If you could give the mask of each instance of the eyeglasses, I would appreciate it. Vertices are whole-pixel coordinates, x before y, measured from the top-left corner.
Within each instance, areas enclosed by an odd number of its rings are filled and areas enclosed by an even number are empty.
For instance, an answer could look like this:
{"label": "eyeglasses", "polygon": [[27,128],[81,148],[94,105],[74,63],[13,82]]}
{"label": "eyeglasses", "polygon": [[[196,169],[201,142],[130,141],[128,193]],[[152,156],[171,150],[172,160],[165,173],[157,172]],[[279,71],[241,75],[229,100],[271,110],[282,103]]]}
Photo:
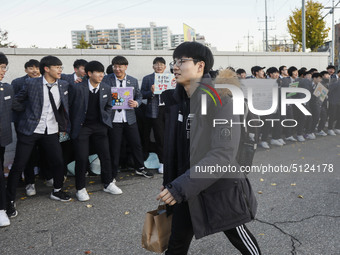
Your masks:
{"label": "eyeglasses", "polygon": [[9,69],[9,67],[7,66],[0,66],[0,69],[3,71],[8,71]]}
{"label": "eyeglasses", "polygon": [[178,59],[173,61],[169,64],[171,68],[173,68],[175,64],[177,67],[180,67],[184,62],[189,61],[198,61],[197,59],[185,58],[180,58],[182,59]]}
{"label": "eyeglasses", "polygon": [[152,66],[159,67],[164,67],[166,65],[162,63],[157,63],[159,64],[155,64]]}

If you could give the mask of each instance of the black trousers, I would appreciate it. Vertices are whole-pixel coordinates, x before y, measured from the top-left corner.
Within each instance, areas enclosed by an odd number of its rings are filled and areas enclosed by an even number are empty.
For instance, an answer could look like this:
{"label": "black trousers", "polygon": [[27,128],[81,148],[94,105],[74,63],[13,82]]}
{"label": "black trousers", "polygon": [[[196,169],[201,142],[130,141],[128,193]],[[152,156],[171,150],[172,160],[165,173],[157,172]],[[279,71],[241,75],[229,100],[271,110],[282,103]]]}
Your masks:
{"label": "black trousers", "polygon": [[318,132],[321,132],[321,130],[324,130],[325,126],[326,123],[328,118],[328,114],[327,103],[323,103],[321,107],[319,123],[318,124]]}
{"label": "black trousers", "polygon": [[25,135],[17,132],[17,143],[14,161],[13,165],[8,177],[7,184],[7,201],[14,201],[16,196],[16,189],[21,176],[23,170],[26,166],[29,159],[32,151],[36,144],[37,144],[44,150],[46,158],[49,164],[49,169],[53,174],[54,184],[54,188],[58,189],[62,188],[63,184],[63,160],[61,146],[60,146],[58,133],[49,135],[45,134],[39,134]]}
{"label": "black trousers", "polygon": [[[329,129],[334,129],[332,128],[339,129],[340,129],[340,104],[331,104],[330,102],[328,112],[329,113],[328,128]],[[335,128],[334,126],[334,122],[336,121]]]}
{"label": "black trousers", "polygon": [[304,131],[305,125],[306,117],[302,111],[297,107],[294,105],[293,104],[293,109],[294,119],[296,120],[297,124],[296,128],[296,132],[298,136],[300,135],[304,135]]}
{"label": "black trousers", "polygon": [[160,105],[159,109],[159,113],[157,118],[149,118],[145,117],[145,124],[143,138],[144,142],[143,151],[144,149],[144,154],[148,154],[150,151],[150,137],[151,129],[153,129],[154,136],[156,144],[156,149],[155,151],[159,159],[160,163],[163,163],[163,155],[164,133],[164,107]]}
{"label": "black trousers", "polygon": [[88,165],[89,147],[89,142],[91,137],[91,141],[92,140],[101,163],[101,180],[104,185],[111,183],[113,179],[112,175],[109,148],[108,138],[107,133],[108,127],[101,123],[97,123],[88,125],[82,127],[79,134],[77,138],[73,140],[75,155],[75,171],[76,189],[80,190],[84,188],[86,183],[86,173]]}
{"label": "black trousers", "polygon": [[[176,204],[173,208],[173,213],[171,234],[169,242],[168,249],[165,253],[167,255],[187,255],[191,241],[194,234],[188,204],[187,202],[184,202],[180,204]],[[255,238],[247,228],[244,224],[238,227],[223,232],[236,249],[237,249],[244,255],[253,255],[262,254]]]}
{"label": "black trousers", "polygon": [[143,151],[142,148],[137,123],[130,125],[126,123],[113,123],[113,127],[108,129],[109,139],[111,159],[112,171],[114,179],[117,175],[119,164],[120,155],[122,139],[124,137],[129,145],[131,149],[134,160],[135,166],[137,169],[144,167]]}
{"label": "black trousers", "polygon": [[[286,138],[291,136],[293,135],[294,127],[289,127],[294,124],[292,121],[287,121],[283,123],[288,127],[283,127],[283,131],[284,135]],[[286,115],[282,118],[286,120],[289,119],[294,119],[293,108],[293,106],[291,105],[286,105]]]}
{"label": "black trousers", "polygon": [[5,185],[4,168],[4,159],[5,147],[1,147],[0,145],[0,210],[5,210],[6,206],[6,192]]}

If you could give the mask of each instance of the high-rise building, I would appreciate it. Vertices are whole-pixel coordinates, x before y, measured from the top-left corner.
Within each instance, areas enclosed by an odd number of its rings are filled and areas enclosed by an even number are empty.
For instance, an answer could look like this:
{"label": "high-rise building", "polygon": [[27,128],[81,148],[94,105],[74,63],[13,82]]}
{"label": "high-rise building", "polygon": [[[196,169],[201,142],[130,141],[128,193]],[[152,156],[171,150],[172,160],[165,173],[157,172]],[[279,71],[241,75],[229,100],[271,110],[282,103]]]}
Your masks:
{"label": "high-rise building", "polygon": [[94,29],[94,27],[89,25],[86,26],[86,30],[71,31],[72,39],[72,47],[75,48],[83,36],[86,41],[97,48],[112,48],[111,45],[115,45],[119,44],[123,50],[162,50],[167,49],[171,47],[171,32],[169,28],[165,26],[157,27],[155,23],[151,21],[150,27],[134,28],[125,28],[125,24],[118,24],[118,29]]}

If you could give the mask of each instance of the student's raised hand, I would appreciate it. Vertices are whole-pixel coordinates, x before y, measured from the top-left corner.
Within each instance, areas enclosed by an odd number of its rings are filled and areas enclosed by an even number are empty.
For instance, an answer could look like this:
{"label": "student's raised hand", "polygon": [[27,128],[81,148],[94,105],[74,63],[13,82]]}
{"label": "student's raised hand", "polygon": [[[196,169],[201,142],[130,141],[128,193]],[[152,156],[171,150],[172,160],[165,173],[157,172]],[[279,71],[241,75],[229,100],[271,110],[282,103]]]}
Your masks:
{"label": "student's raised hand", "polygon": [[79,77],[73,82],[77,83],[81,83],[82,82],[82,78],[80,77]]}
{"label": "student's raised hand", "polygon": [[131,100],[131,98],[128,102],[129,107],[135,108],[138,107],[138,102],[134,100]]}
{"label": "student's raised hand", "polygon": [[165,204],[172,205],[176,204],[177,202],[170,192],[169,193],[168,189],[165,189],[161,192],[160,192],[156,199],[159,200],[163,201]]}

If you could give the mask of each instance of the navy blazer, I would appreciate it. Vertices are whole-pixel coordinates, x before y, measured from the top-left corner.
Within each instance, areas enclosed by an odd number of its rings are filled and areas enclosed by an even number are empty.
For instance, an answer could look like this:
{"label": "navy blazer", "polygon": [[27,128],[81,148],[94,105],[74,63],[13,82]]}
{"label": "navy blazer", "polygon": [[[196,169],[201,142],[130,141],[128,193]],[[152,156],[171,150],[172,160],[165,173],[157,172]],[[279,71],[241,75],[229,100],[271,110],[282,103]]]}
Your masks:
{"label": "navy blazer", "polygon": [[[76,139],[85,120],[88,107],[89,93],[88,80],[84,80],[84,81],[78,84],[70,85],[69,90],[70,115],[71,127],[71,138]],[[109,127],[112,127],[112,108],[111,87],[103,82],[100,85],[99,91],[100,105],[101,119],[103,123]]]}
{"label": "navy blazer", "polygon": [[12,130],[11,126],[12,118],[12,107],[14,96],[13,90],[11,85],[7,83],[1,83],[0,81],[0,147],[4,147],[12,142]]}
{"label": "navy blazer", "polygon": [[[25,104],[25,108],[24,113],[20,115],[18,126],[18,132],[27,135],[33,135],[34,131],[38,125],[42,114],[43,104],[43,85],[43,77],[34,78],[26,79],[25,83],[22,89],[16,96],[17,101]],[[63,108],[64,117],[68,123],[69,120],[68,118],[69,114],[68,109],[69,109],[68,100],[68,94],[69,82],[62,80],[57,80],[61,103],[61,105]]]}
{"label": "navy blazer", "polygon": [[30,78],[26,73],[26,75],[15,79],[11,82],[12,88],[13,86],[14,95],[17,95],[20,91],[24,85],[25,83],[25,79]]}
{"label": "navy blazer", "polygon": [[157,118],[158,116],[159,108],[159,102],[160,96],[158,95],[154,95],[151,90],[151,86],[154,85],[155,73],[153,73],[144,77],[142,81],[141,92],[143,96],[144,99],[147,99],[147,105],[146,109],[145,116],[149,118]]}
{"label": "navy blazer", "polygon": [[[138,107],[141,105],[142,101],[142,95],[139,88],[137,79],[128,75],[126,77],[126,87],[133,87],[134,89],[134,100],[138,102]],[[106,75],[102,81],[112,87],[117,87],[116,82],[116,78],[114,73],[107,75]],[[135,110],[133,109],[129,109],[127,110],[126,111],[126,115],[127,121],[129,125],[136,123],[136,117]],[[113,110],[113,116],[114,118],[115,111],[117,110]]]}
{"label": "navy blazer", "polygon": [[[66,81],[70,84],[75,85],[73,84],[78,84],[80,83],[75,83],[74,78],[74,74],[76,73],[71,73],[73,74],[61,74],[61,80],[65,80]],[[87,79],[83,79],[83,81],[85,80]]]}

